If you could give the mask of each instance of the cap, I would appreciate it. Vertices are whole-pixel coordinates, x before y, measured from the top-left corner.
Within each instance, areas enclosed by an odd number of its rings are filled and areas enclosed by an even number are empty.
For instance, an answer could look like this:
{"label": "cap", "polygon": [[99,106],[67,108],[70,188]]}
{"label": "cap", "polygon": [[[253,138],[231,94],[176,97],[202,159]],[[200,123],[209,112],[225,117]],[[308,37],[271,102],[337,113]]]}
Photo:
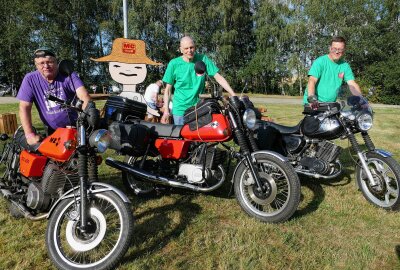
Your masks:
{"label": "cap", "polygon": [[49,56],[56,57],[55,53],[51,50],[48,48],[40,48],[34,51],[34,58],[43,57]]}

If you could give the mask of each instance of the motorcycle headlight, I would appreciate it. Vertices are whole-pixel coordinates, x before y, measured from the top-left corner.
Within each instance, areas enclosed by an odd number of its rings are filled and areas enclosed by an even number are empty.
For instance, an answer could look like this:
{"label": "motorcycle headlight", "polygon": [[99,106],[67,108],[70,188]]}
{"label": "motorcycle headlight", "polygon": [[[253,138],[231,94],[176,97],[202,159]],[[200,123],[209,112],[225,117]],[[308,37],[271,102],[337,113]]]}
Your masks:
{"label": "motorcycle headlight", "polygon": [[108,148],[110,144],[111,140],[111,136],[109,131],[104,129],[100,129],[95,131],[91,134],[91,135],[89,139],[89,143],[91,147],[95,147],[97,150],[97,152],[101,153],[105,152]]}
{"label": "motorcycle headlight", "polygon": [[358,116],[357,121],[358,126],[361,131],[366,131],[370,129],[372,127],[373,123],[373,119],[371,114],[365,113]]}
{"label": "motorcycle headlight", "polygon": [[253,129],[255,127],[256,121],[256,114],[254,110],[252,109],[246,109],[243,116],[243,120],[244,124],[250,129]]}

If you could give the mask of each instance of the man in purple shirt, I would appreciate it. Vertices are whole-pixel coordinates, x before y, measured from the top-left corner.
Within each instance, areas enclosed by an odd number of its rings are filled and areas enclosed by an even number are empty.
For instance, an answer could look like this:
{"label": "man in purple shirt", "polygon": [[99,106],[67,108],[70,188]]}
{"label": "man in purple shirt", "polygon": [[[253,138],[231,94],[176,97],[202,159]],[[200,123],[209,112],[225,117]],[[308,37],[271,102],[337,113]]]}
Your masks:
{"label": "man in purple shirt", "polygon": [[58,104],[46,98],[49,94],[63,100],[72,100],[76,94],[78,98],[84,102],[83,107],[84,109],[90,99],[90,97],[82,82],[76,73],[72,73],[71,76],[65,76],[59,73],[57,60],[55,54],[48,49],[39,49],[34,52],[34,61],[37,70],[29,73],[25,75],[18,93],[17,98],[20,101],[19,106],[19,115],[27,143],[32,146],[40,141],[40,136],[34,132],[32,125],[31,109],[34,102],[42,122],[46,125],[50,133],[59,127],[73,126],[76,122],[77,116],[76,112],[62,107]]}

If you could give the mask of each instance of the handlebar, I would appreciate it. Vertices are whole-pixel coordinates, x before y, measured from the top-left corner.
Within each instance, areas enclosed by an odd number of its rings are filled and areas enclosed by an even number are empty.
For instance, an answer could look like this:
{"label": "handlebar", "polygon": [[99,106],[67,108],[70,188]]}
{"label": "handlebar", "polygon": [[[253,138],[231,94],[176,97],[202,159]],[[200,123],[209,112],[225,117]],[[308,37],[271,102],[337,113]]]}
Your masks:
{"label": "handlebar", "polygon": [[54,96],[49,94],[47,97],[48,100],[53,101],[60,104],[64,105],[68,105],[66,103],[66,101],[60,99]]}
{"label": "handlebar", "polygon": [[82,100],[81,102],[78,98],[78,101],[75,106],[71,105],[71,103],[58,98],[59,97],[54,96],[50,94],[48,94],[47,97],[48,100],[53,101],[63,106],[65,106],[75,110],[79,112],[82,112]]}

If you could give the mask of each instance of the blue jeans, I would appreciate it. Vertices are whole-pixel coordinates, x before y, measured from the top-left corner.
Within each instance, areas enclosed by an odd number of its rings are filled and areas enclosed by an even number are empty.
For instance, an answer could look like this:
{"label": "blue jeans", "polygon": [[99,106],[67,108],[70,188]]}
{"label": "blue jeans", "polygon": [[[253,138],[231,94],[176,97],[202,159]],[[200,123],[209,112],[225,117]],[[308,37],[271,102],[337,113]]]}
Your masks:
{"label": "blue jeans", "polygon": [[174,125],[184,125],[184,116],[174,115],[173,114]]}

